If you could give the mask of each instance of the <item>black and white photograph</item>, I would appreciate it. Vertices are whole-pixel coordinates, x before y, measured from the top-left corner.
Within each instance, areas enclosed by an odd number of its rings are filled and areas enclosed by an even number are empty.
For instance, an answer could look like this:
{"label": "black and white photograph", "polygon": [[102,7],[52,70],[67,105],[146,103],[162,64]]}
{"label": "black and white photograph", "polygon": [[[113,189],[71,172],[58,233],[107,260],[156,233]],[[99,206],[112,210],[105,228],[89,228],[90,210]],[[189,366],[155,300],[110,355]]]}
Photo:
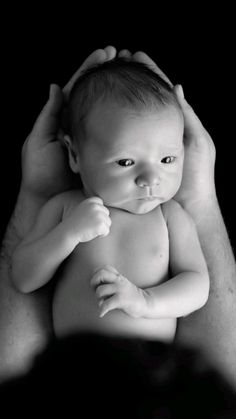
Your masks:
{"label": "black and white photograph", "polygon": [[204,9],[193,19],[194,11],[184,14],[149,10],[147,15],[115,14],[116,4],[113,11],[94,15],[95,24],[87,11],[74,9],[57,16],[37,7],[29,13],[6,13],[6,28],[3,36],[2,67],[2,89],[1,200],[0,321],[0,402],[12,414],[32,415],[46,413],[52,416],[64,412],[67,417],[93,418],[98,415],[104,418],[158,418],[165,419],[188,418],[234,418],[236,413],[236,274],[235,256],[236,234],[234,227],[235,208],[234,101],[234,40],[229,10],[206,15]]}

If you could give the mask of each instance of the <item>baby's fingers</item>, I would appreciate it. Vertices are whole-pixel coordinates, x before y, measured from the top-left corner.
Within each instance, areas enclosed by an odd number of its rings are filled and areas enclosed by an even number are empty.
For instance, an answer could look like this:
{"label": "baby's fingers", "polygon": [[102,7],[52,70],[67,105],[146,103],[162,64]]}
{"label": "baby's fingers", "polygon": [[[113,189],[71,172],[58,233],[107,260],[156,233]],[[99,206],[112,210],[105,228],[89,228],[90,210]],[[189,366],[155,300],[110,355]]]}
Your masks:
{"label": "baby's fingers", "polygon": [[100,318],[104,317],[107,313],[115,309],[121,308],[120,305],[119,299],[117,295],[114,295],[109,298],[103,301],[100,307],[101,307],[101,311],[99,316]]}
{"label": "baby's fingers", "polygon": [[113,272],[107,270],[107,269],[102,268],[97,271],[94,274],[92,278],[90,283],[91,287],[96,289],[99,285],[104,284],[113,283],[115,282],[117,278],[117,274]]}
{"label": "baby's fingers", "polygon": [[119,275],[119,273],[117,269],[116,270],[113,266],[106,264],[108,265],[101,266],[97,268],[93,271],[93,275],[100,270],[103,269],[110,271],[118,275]]}
{"label": "baby's fingers", "polygon": [[116,288],[115,284],[105,284],[103,285],[99,285],[96,289],[96,296],[97,296],[99,300],[108,298],[115,294],[117,290],[117,286]]}

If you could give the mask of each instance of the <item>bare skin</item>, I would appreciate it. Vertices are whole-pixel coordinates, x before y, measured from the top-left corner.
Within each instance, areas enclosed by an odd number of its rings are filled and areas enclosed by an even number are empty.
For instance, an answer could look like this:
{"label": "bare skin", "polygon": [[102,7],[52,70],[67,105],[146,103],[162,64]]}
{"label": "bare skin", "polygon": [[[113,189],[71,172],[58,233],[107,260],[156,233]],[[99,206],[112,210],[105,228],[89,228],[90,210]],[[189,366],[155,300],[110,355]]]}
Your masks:
{"label": "bare skin", "polygon": [[[56,335],[60,336],[84,330],[117,335],[136,336],[161,340],[170,340],[174,338],[177,317],[186,315],[202,306],[206,301],[209,289],[209,278],[194,224],[183,208],[172,199],[181,184],[184,157],[183,136],[183,118],[178,109],[171,106],[157,112],[132,113],[109,102],[94,106],[88,117],[86,132],[88,138],[81,153],[71,153],[70,164],[75,172],[79,171],[83,184],[83,194],[77,190],[58,195],[43,207],[33,228],[17,248],[12,257],[12,279],[22,292],[31,292],[51,280],[61,263],[65,262],[59,274],[53,304],[53,319]],[[95,296],[95,292],[98,297],[100,316]],[[117,149],[122,159],[117,161]],[[169,265],[171,273],[169,278]]]}
{"label": "bare skin", "polygon": [[[235,361],[236,343],[235,329],[236,315],[235,293],[236,289],[235,261],[217,199],[214,182],[215,149],[213,141],[186,100],[182,96],[180,86],[175,86],[185,118],[185,131],[187,154],[184,181],[176,198],[194,219],[210,272],[211,288],[210,297],[205,308],[179,322],[177,341],[181,343],[192,343],[202,349],[204,353],[209,355],[214,364],[231,383],[236,385],[236,365]],[[63,152],[60,144],[55,140],[59,125],[58,114],[63,102],[62,92],[58,86],[53,85],[51,97],[37,121],[23,148],[22,159],[23,174],[21,187],[14,212],[6,232],[1,255],[0,307],[1,311],[0,337],[1,373],[7,377],[27,370],[35,353],[42,348],[52,332],[49,313],[49,298],[37,292],[30,295],[22,295],[16,291],[10,281],[9,268],[12,251],[29,230],[39,210],[49,197],[72,187],[70,179],[67,183],[57,186],[48,180],[53,178],[60,179],[55,169],[65,176],[69,176],[68,168],[64,167]],[[89,57],[90,63],[114,57],[116,51],[112,46],[102,50],[97,51]],[[153,61],[143,52],[138,52],[133,55],[126,49],[118,54],[131,56],[135,60],[150,64],[158,73],[163,74]],[[78,75],[78,71],[64,90],[65,96]],[[40,168],[44,160],[44,171],[43,176]],[[52,161],[58,160],[55,166],[51,166]],[[213,233],[216,240],[212,240]],[[31,163],[34,155],[34,164]]]}
{"label": "bare skin", "polygon": [[24,295],[18,292],[12,283],[10,277],[11,255],[19,241],[25,236],[33,224],[42,205],[52,196],[60,192],[71,188],[75,184],[67,163],[67,156],[58,139],[58,132],[60,124],[59,117],[63,102],[66,98],[73,82],[79,75],[81,70],[85,67],[113,57],[115,53],[114,48],[109,47],[95,51],[88,57],[62,91],[58,85],[51,85],[51,94],[45,106],[39,116],[31,132],[24,143],[22,151],[22,181],[16,204],[10,221],[7,227],[1,250],[0,279],[0,380],[13,376],[26,371],[31,367],[35,354],[42,350],[53,335],[51,313],[51,304],[50,287],[29,295]]}

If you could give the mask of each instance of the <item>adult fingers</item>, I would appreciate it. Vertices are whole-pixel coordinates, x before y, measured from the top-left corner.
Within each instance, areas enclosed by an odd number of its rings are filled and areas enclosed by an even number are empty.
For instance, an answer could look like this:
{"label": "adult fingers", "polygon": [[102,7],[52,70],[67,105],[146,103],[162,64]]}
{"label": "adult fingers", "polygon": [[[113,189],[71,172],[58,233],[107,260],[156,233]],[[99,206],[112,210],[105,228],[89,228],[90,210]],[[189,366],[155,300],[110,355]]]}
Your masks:
{"label": "adult fingers", "polygon": [[125,49],[121,50],[118,54],[118,57],[123,58],[131,58],[132,56],[131,52],[129,50]]}
{"label": "adult fingers", "polygon": [[150,57],[145,53],[141,51],[139,51],[134,54],[133,53],[132,59],[135,61],[143,63],[147,65],[152,70],[156,73],[164,80],[173,88],[173,84],[172,83],[169,79],[164,73]]}
{"label": "adult fingers", "polygon": [[106,47],[105,46],[104,51],[106,52],[107,58],[106,56],[106,61],[108,61],[114,58],[116,54],[116,48],[114,46],[110,46],[110,45]]}
{"label": "adult fingers", "polygon": [[184,96],[183,90],[181,85],[176,85],[174,88],[177,98],[182,110],[184,118],[185,132],[186,139],[187,138],[191,138],[194,140],[198,140],[204,136],[209,135],[202,124],[200,120],[196,114],[193,109],[186,100]]}
{"label": "adult fingers", "polygon": [[114,57],[116,53],[116,49],[112,46],[107,46],[106,48],[102,49],[98,49],[91,53],[76,72],[74,74],[66,85],[64,86],[63,91],[64,96],[65,100],[67,100],[70,92],[74,84],[82,72],[86,69],[96,64],[98,64],[110,59],[114,58]]}
{"label": "adult fingers", "polygon": [[63,97],[62,92],[59,86],[53,83],[50,87],[50,93],[49,98],[38,117],[28,138],[32,141],[36,141],[42,144],[48,143],[50,141],[55,140],[55,136],[58,129],[59,123],[58,118],[62,107],[63,101]]}

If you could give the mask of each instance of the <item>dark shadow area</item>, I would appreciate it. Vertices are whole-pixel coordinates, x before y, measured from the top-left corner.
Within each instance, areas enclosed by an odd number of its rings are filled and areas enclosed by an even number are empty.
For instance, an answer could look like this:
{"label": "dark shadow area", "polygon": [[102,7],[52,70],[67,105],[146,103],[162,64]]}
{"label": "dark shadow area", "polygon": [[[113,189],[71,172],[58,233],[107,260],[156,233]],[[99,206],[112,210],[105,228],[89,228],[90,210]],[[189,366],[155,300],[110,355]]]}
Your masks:
{"label": "dark shadow area", "polygon": [[0,386],[1,407],[6,406],[8,413],[24,414],[24,418],[29,416],[35,411],[39,415],[46,412],[54,417],[65,412],[67,417],[83,417],[124,418],[147,419],[151,418],[172,419],[182,418],[229,419],[234,418],[236,413],[236,395],[219,374],[214,370],[210,368],[200,354],[189,348],[155,342],[146,342],[138,339],[112,338],[90,334],[83,334],[68,337],[51,344],[44,353],[37,358],[30,374]]}

